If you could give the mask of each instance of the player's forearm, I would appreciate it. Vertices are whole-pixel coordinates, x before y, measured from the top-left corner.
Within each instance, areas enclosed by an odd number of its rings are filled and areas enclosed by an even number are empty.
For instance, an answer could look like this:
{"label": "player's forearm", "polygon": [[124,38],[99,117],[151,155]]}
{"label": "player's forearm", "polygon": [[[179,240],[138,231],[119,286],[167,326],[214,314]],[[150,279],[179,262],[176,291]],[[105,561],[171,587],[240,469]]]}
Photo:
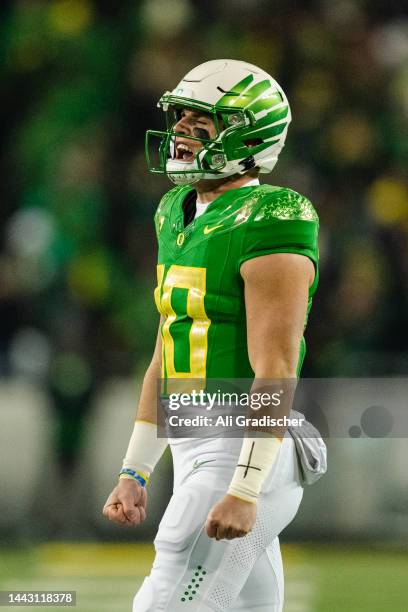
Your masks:
{"label": "player's forearm", "polygon": [[[270,403],[263,403],[260,413],[256,413],[258,417],[266,416],[270,418],[270,423],[277,423],[267,428],[262,428],[262,432],[253,430],[248,430],[245,435],[237,465],[229,488],[228,493],[246,501],[256,503],[261,491],[262,487],[278,457],[282,441],[287,427],[282,425],[282,417],[288,417],[292,406],[293,396],[296,384],[296,370],[297,360],[294,353],[289,351],[285,354],[260,354],[255,372],[255,379],[250,392],[254,394],[258,393],[267,394],[271,399]],[[273,398],[279,399],[277,404]]]}
{"label": "player's forearm", "polygon": [[153,359],[146,371],[143,381],[139,402],[136,414],[135,420],[145,421],[151,423],[157,424],[157,402],[158,386],[161,375],[161,365],[155,360]]}
{"label": "player's forearm", "polygon": [[157,396],[159,387],[159,383],[162,376],[161,366],[162,358],[162,346],[161,329],[164,321],[163,317],[161,317],[157,333],[156,342],[151,361],[147,369],[143,380],[141,392],[135,418],[136,421],[144,421],[157,424]]}
{"label": "player's forearm", "polygon": [[256,438],[249,435],[244,438],[236,469],[229,487],[228,493],[245,501],[256,503],[261,491],[261,489],[271,469],[277,458],[281,445],[281,439],[277,438],[273,436],[261,438]]}
{"label": "player's forearm", "polygon": [[147,484],[149,479],[164,451],[167,446],[168,442],[166,438],[159,438],[157,434],[157,426],[150,422],[136,420],[123,463],[119,478],[133,478],[143,485]]}
{"label": "player's forearm", "polygon": [[133,478],[143,485],[147,483],[156,465],[167,446],[167,438],[158,438],[157,421],[157,402],[158,384],[161,374],[161,369],[158,360],[154,358],[147,370],[144,378],[134,427],[123,462],[120,478]]}
{"label": "player's forearm", "polygon": [[251,365],[254,371],[255,377],[255,381],[260,380],[266,380],[270,381],[286,379],[296,378],[297,374],[297,368],[299,357],[299,351],[302,335],[301,330],[285,330],[281,328],[278,335],[274,329],[269,329],[265,328],[256,333],[256,341],[251,342],[252,348],[250,355]]}
{"label": "player's forearm", "polygon": [[272,381],[282,379],[296,378],[296,373],[299,356],[299,345],[297,345],[295,350],[288,352],[285,354],[265,351],[265,355],[258,358],[254,369],[255,380],[267,380]]}
{"label": "player's forearm", "polygon": [[285,419],[281,417],[288,417],[291,407],[295,385],[292,380],[286,378],[291,370],[262,370],[262,377],[255,379],[251,390],[252,394],[265,398],[269,397],[269,401],[263,401],[261,409],[255,414],[259,418],[266,416],[270,425],[261,428],[256,425],[252,428],[247,430],[243,440],[240,454],[234,474],[228,490],[229,494],[248,502],[256,503],[265,482],[278,457],[284,435],[286,431]]}

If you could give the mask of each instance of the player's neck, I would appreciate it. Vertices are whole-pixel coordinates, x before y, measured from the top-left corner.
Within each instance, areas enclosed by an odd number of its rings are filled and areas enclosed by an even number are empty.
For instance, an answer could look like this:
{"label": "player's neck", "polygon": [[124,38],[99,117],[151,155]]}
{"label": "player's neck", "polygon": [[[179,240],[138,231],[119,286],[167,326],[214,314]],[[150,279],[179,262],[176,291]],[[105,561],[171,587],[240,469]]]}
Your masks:
{"label": "player's neck", "polygon": [[253,180],[254,176],[242,175],[218,179],[220,180],[213,180],[205,179],[201,180],[194,185],[197,192],[197,200],[202,203],[212,202],[212,201],[225,192],[231,189],[236,189],[245,186],[245,184]]}

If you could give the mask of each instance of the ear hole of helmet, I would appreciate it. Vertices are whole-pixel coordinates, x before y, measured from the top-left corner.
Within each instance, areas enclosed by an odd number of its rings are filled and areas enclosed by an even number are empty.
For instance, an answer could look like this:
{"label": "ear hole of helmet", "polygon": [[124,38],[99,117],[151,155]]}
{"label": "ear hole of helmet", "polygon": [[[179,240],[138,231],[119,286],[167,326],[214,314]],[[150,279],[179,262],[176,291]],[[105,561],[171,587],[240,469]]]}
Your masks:
{"label": "ear hole of helmet", "polygon": [[259,138],[255,138],[257,139],[251,139],[245,140],[243,141],[245,145],[249,148],[251,148],[264,143],[263,139]]}

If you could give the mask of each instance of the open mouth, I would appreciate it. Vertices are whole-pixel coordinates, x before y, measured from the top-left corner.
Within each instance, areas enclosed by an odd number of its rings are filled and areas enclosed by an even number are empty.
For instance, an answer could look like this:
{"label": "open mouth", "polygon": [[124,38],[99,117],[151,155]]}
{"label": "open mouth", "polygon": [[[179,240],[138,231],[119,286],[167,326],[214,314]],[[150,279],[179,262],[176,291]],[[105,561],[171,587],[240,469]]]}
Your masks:
{"label": "open mouth", "polygon": [[182,143],[177,143],[175,151],[176,155],[175,159],[184,161],[189,162],[193,161],[195,155],[193,151],[186,144]]}

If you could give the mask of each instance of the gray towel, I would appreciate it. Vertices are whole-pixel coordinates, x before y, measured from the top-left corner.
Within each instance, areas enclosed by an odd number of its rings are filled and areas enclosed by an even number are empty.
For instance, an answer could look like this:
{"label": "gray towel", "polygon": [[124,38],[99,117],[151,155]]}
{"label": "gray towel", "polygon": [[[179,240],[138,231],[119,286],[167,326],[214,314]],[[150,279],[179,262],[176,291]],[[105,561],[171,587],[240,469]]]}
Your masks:
{"label": "gray towel", "polygon": [[298,427],[289,427],[288,430],[294,441],[299,461],[302,482],[303,486],[313,484],[323,476],[327,470],[327,448],[317,429],[305,419],[304,415],[292,409],[290,416],[293,418],[302,419],[302,425]]}

